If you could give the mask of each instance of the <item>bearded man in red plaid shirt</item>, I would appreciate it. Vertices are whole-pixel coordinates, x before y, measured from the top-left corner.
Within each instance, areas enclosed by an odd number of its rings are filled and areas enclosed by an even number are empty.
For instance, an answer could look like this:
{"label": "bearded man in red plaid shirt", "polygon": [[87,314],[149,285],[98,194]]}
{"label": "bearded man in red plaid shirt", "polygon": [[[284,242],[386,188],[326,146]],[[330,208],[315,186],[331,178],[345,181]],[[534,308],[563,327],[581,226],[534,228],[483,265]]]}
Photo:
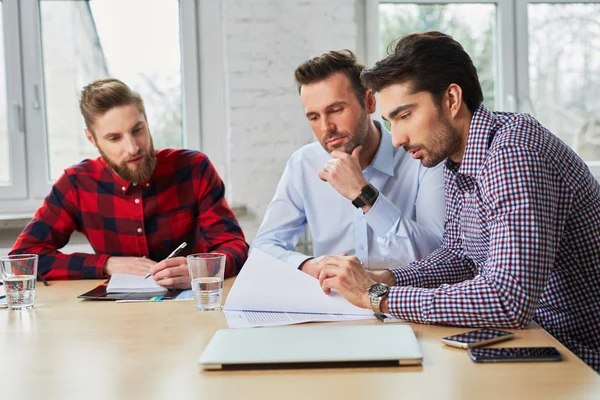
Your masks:
{"label": "bearded man in red plaid shirt", "polygon": [[415,322],[480,327],[526,328],[533,319],[593,368],[600,373],[600,187],[583,160],[571,149],[533,118],[525,114],[492,112],[482,104],[483,97],[476,70],[471,59],[458,42],[438,31],[405,36],[398,41],[391,55],[362,73],[361,78],[366,87],[379,93],[383,116],[390,122],[393,145],[407,150],[427,168],[445,161],[446,215],[443,245],[429,256],[406,266],[382,271],[365,271],[355,257],[331,256],[321,262],[320,282],[326,294],[334,288],[353,304]]}
{"label": "bearded man in red plaid shirt", "polygon": [[[85,132],[88,139],[100,152],[101,157],[86,160],[65,170],[53,186],[50,194],[14,244],[11,254],[32,253],[39,255],[39,272],[49,279],[105,278],[116,272],[143,275],[150,273],[159,285],[169,288],[190,288],[190,283],[185,254],[215,252],[226,254],[226,277],[237,275],[247,257],[248,247],[241,229],[224,196],[225,192],[224,184],[206,155],[197,151],[166,149],[155,151],[142,98],[121,81],[114,79],[102,79],[94,82],[84,88],[81,96],[80,107],[87,128]],[[68,243],[71,233],[76,230],[84,234],[96,254],[63,254],[58,250]],[[165,258],[183,242],[188,244],[180,256],[169,259]]]}

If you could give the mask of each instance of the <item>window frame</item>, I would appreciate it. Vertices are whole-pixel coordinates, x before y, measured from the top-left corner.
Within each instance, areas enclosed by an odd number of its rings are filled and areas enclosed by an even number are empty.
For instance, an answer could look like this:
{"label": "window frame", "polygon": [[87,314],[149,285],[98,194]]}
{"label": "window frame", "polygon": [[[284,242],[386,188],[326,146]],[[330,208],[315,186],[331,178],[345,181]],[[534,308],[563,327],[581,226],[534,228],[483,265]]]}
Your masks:
{"label": "window frame", "polygon": [[[13,181],[20,188],[8,190],[6,186],[0,186],[0,215],[32,215],[50,191],[53,183],[48,179],[49,167],[48,140],[46,122],[43,66],[42,31],[40,13],[40,0],[1,0],[4,5],[11,4],[11,13],[4,12],[4,21],[11,23],[10,35],[5,35],[5,42],[16,43],[17,51],[21,53],[7,68],[8,104],[16,104],[22,108],[23,134],[19,135],[15,130],[18,121],[14,115],[19,108],[9,107],[9,134],[12,148],[11,153],[15,162],[22,161],[20,165],[11,166],[11,173],[19,173]],[[180,29],[182,108],[182,142],[184,148],[199,150],[202,143],[200,97],[199,51],[198,20],[199,12],[196,0],[179,0],[179,25]]]}
{"label": "window frame", "polygon": [[[527,9],[529,4],[600,3],[600,0],[384,0],[365,0],[365,29],[367,62],[370,66],[380,59],[379,42],[379,4],[384,3],[413,4],[495,4],[497,8],[496,23],[497,46],[496,50],[497,58],[496,87],[497,109],[504,111],[531,112],[530,90],[529,86],[528,19]],[[596,178],[600,178],[600,160],[586,163]]]}
{"label": "window frame", "polygon": [[19,5],[18,0],[0,0],[2,7],[3,28],[2,37],[4,45],[4,59],[6,70],[5,83],[6,81],[7,128],[9,151],[9,181],[0,183],[0,199],[20,200],[27,198],[26,169],[27,156],[25,142],[25,125],[23,105],[24,101],[21,83],[22,79],[21,72],[21,50],[19,38],[20,24],[19,17]]}

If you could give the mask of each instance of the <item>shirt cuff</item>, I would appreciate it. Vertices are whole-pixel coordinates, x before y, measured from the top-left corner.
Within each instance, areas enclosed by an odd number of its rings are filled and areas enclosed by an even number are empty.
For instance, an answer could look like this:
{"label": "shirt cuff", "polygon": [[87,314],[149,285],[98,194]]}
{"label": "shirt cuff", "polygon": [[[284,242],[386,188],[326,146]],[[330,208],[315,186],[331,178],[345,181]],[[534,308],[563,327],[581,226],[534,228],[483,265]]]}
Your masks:
{"label": "shirt cuff", "polygon": [[391,287],[388,297],[388,311],[395,317],[400,319],[422,323],[428,323],[428,318],[425,311],[428,309],[426,302],[430,302],[428,289],[408,287],[397,287]]}
{"label": "shirt cuff", "polygon": [[82,278],[87,279],[101,279],[106,277],[106,274],[104,272],[104,267],[110,255],[106,254],[91,254],[85,258],[82,268]]}
{"label": "shirt cuff", "polygon": [[399,219],[401,214],[400,210],[382,194],[380,193],[376,201],[368,212],[364,216],[367,223],[373,230],[377,236],[385,236],[393,227]]}
{"label": "shirt cuff", "polygon": [[299,253],[293,253],[287,258],[286,263],[287,263],[296,268],[298,268],[302,263],[308,259],[312,258],[314,257],[306,255]]}

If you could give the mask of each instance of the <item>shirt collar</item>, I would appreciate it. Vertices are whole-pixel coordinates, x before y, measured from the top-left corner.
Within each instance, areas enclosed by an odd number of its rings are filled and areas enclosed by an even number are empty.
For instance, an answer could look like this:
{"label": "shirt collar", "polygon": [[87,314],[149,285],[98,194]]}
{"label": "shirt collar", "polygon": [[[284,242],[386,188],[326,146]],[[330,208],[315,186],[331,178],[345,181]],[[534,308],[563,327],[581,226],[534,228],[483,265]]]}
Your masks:
{"label": "shirt collar", "polygon": [[389,131],[378,121],[373,121],[376,127],[381,133],[381,140],[377,151],[369,167],[372,167],[390,176],[394,176],[393,161],[394,153],[394,149]]}
{"label": "shirt collar", "polygon": [[[481,104],[477,109],[473,115],[471,122],[467,140],[467,144],[463,158],[459,168],[449,168],[457,173],[474,177],[476,176],[477,172],[483,164],[487,156],[488,151],[495,134],[497,118],[485,105]],[[448,161],[446,165],[448,168]]]}

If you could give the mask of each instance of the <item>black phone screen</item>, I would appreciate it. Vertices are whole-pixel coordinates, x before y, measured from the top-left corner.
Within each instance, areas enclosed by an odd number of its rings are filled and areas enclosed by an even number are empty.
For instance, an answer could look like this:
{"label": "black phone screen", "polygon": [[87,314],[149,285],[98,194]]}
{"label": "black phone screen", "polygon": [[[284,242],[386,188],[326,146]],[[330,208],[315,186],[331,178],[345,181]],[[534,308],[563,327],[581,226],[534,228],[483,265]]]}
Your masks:
{"label": "black phone screen", "polygon": [[476,362],[530,361],[559,361],[563,358],[556,348],[552,347],[523,347],[521,348],[479,348],[469,349],[469,354],[472,360]]}
{"label": "black phone screen", "polygon": [[446,340],[458,342],[468,344],[472,344],[481,342],[496,338],[501,337],[512,335],[512,333],[505,331],[492,329],[481,329],[479,330],[471,331],[456,335],[450,336],[443,338]]}

